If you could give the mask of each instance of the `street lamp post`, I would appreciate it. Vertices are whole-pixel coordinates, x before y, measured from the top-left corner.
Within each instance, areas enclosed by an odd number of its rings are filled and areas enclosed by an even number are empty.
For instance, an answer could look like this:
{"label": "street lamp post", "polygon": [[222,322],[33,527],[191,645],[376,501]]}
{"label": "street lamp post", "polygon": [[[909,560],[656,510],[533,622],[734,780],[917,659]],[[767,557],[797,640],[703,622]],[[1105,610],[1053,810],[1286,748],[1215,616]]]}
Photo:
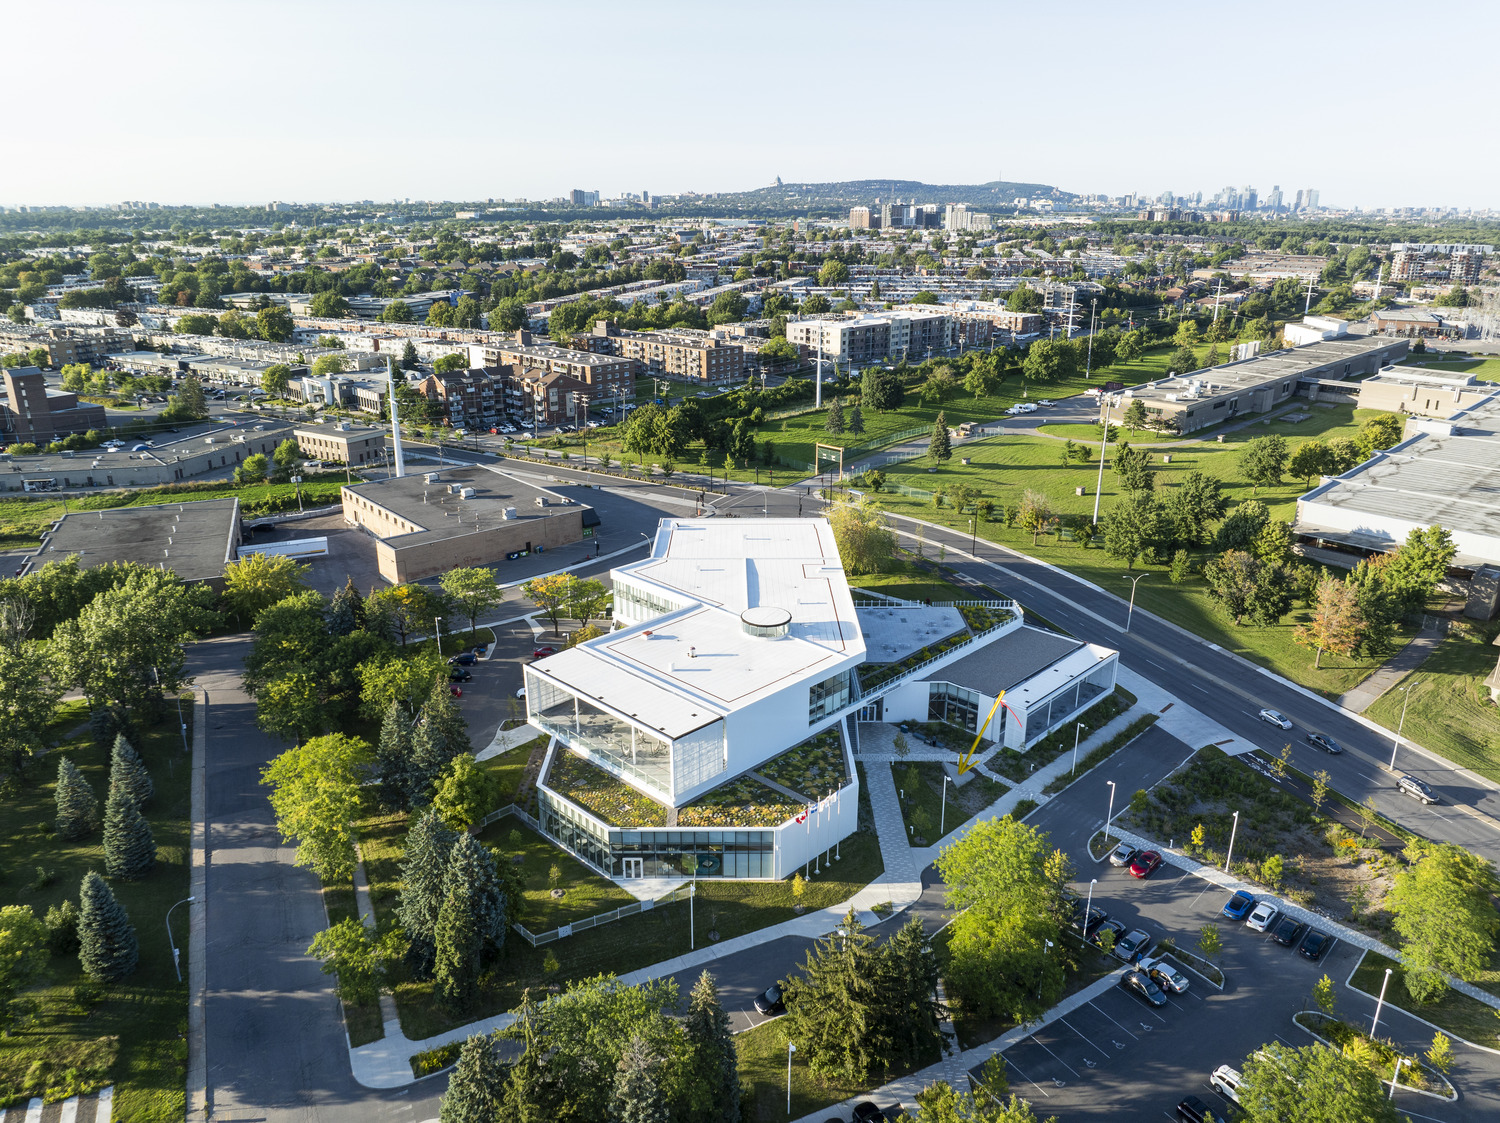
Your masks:
{"label": "street lamp post", "polygon": [[1132,589],[1127,616],[1127,623],[1124,630],[1129,634],[1133,612],[1133,604],[1135,597],[1137,585],[1139,580],[1149,576],[1148,572],[1132,577],[1129,575],[1122,575],[1122,578],[1132,581]]}
{"label": "street lamp post", "polygon": [[[1044,940],[1044,964],[1047,957],[1047,954],[1051,947],[1055,946],[1051,940]],[[1039,979],[1037,995],[1039,1000],[1041,992],[1043,979],[1040,976]],[[1039,973],[1041,976],[1043,973]]]}
{"label": "street lamp post", "polygon": [[1097,298],[1091,298],[1091,314],[1088,353],[1086,363],[1086,380],[1091,378],[1091,364],[1092,346],[1094,335],[1094,324],[1095,320],[1094,313],[1097,303]]}
{"label": "street lamp post", "polygon": [[1404,718],[1409,697],[1409,690],[1416,684],[1414,682],[1404,687],[1400,688],[1404,695],[1401,715],[1396,735],[1393,741],[1392,755],[1389,770],[1394,772],[1397,752],[1402,730],[1404,726]]}
{"label": "street lamp post", "polygon": [[1102,488],[1102,475],[1108,447],[1109,427],[1107,396],[1101,391],[1099,398],[1101,410],[1101,442],[1100,459],[1093,514],[1092,525],[1097,527],[1099,517],[1100,495]]}
{"label": "street lamp post", "polygon": [[951,778],[945,773],[943,778],[944,782],[942,792],[942,803],[940,815],[940,839],[945,833],[946,794],[946,790]]}
{"label": "street lamp post", "polygon": [[791,1076],[792,1054],[796,1053],[796,1048],[795,1044],[789,1042],[788,1047],[787,1078],[787,1111],[789,1118],[791,1113]]}
{"label": "street lamp post", "polygon": [[1072,767],[1070,771],[1070,776],[1076,774],[1077,753],[1079,744],[1079,740],[1083,723],[1076,723],[1075,728],[1075,744],[1073,752],[1073,756]]}
{"label": "street lamp post", "polygon": [[441,616],[435,616],[434,619],[438,654],[440,658],[442,654],[441,641]]}
{"label": "street lamp post", "polygon": [[1107,815],[1104,831],[1107,843],[1110,837],[1109,831],[1112,818],[1112,808],[1115,795],[1116,786],[1115,781],[1106,781],[1110,789],[1109,809]]}
{"label": "street lamp post", "polygon": [[1370,1035],[1371,1040],[1375,1039],[1376,1032],[1382,1009],[1387,986],[1392,973],[1392,969],[1386,968],[1380,994],[1377,1001],[1377,1007],[1372,1024]]}
{"label": "street lamp post", "polygon": [[1081,923],[1081,929],[1086,933],[1091,906],[1092,892],[1097,879],[1091,879],[1089,886],[1086,908]]}
{"label": "street lamp post", "polygon": [[1412,1059],[1404,1057],[1398,1057],[1395,1064],[1388,1099],[1393,1100],[1399,1076],[1400,1069],[1403,1064],[1410,1064]]}
{"label": "street lamp post", "polygon": [[1238,816],[1240,812],[1236,811],[1233,814],[1233,820],[1232,831],[1224,868],[1226,873],[1229,872],[1232,855],[1232,851],[1237,831]]}
{"label": "street lamp post", "polygon": [[166,927],[173,960],[178,982],[181,983],[180,962],[180,952],[173,938],[170,922],[171,913],[178,905],[195,901],[196,896],[190,896],[177,902],[170,907],[166,915]]}

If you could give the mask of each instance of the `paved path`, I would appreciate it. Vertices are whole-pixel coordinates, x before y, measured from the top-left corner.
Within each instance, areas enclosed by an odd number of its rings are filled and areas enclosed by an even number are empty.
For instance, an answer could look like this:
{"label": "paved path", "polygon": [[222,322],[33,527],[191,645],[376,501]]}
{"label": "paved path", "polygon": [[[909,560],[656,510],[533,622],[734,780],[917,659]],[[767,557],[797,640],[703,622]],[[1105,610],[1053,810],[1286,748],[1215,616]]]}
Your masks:
{"label": "paved path", "polygon": [[1401,679],[1421,665],[1446,635],[1446,621],[1439,617],[1425,616],[1423,629],[1393,656],[1355,688],[1340,697],[1339,703],[1343,708],[1361,714],[1380,697],[1399,683]]}
{"label": "paved path", "polygon": [[65,1100],[45,1103],[39,1098],[18,1101],[9,1108],[0,1107],[0,1123],[111,1123],[112,1111],[113,1085],[103,1089],[95,1095],[73,1096]]}

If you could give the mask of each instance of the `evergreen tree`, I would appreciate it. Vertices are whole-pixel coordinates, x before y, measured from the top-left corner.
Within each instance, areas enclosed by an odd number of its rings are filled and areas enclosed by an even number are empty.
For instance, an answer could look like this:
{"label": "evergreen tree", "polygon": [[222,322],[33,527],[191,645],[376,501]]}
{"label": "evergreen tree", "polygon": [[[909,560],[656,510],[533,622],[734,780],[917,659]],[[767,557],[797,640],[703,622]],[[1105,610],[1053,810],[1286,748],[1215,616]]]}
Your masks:
{"label": "evergreen tree", "polygon": [[106,867],[108,875],[126,880],[139,880],[149,874],[155,863],[156,852],[150,825],[142,815],[129,789],[123,784],[112,783],[107,798],[104,826],[104,847]]}
{"label": "evergreen tree", "polygon": [[559,1073],[547,1063],[550,1045],[541,1030],[539,1009],[528,989],[523,995],[516,1022],[525,1043],[522,1056],[511,1067],[506,1081],[503,1118],[514,1123],[553,1123],[561,1117],[568,1095]]}
{"label": "evergreen tree", "polygon": [[138,946],[135,931],[126,913],[103,878],[93,870],[83,878],[80,894],[81,907],[79,923],[80,961],[85,972],[95,981],[110,982],[125,978],[135,970],[138,962]]}
{"label": "evergreen tree", "polygon": [[450,898],[461,891],[468,895],[475,927],[480,939],[482,953],[497,951],[503,946],[507,928],[507,893],[492,852],[477,841],[471,833],[460,832],[450,854],[444,882],[444,898]]}
{"label": "evergreen tree", "polygon": [[55,793],[56,813],[55,827],[58,835],[68,841],[75,841],[92,832],[99,825],[98,800],[87,780],[68,757],[60,759]]}
{"label": "evergreen tree", "polygon": [[456,886],[455,891],[445,897],[439,909],[435,938],[434,980],[436,993],[450,1009],[464,1009],[471,1003],[477,991],[482,943],[475,916],[476,907],[467,886]]}
{"label": "evergreen tree", "polygon": [[407,341],[403,350],[402,358],[399,365],[405,370],[416,370],[419,360],[415,346],[411,341]]}
{"label": "evergreen tree", "polygon": [[851,410],[848,421],[848,431],[854,435],[862,435],[865,431],[865,425],[863,420],[861,406],[855,405]]}
{"label": "evergreen tree", "polygon": [[835,1076],[849,1080],[863,1080],[885,1067],[886,1061],[879,1035],[884,1021],[879,1009],[882,999],[878,989],[879,953],[852,911],[845,918],[840,933],[821,940],[808,955],[801,975],[785,982],[785,1032],[804,1055],[813,1073],[823,1077]]}
{"label": "evergreen tree", "polygon": [[408,834],[401,864],[402,878],[398,916],[402,928],[410,940],[409,963],[419,979],[431,977],[435,953],[435,936],[449,859],[458,835],[444,825],[435,812],[428,810],[417,817]]}
{"label": "evergreen tree", "polygon": [[472,752],[473,748],[469,738],[467,724],[457,703],[449,691],[447,682],[440,678],[433,687],[422,713],[422,722],[432,727],[447,753],[444,764],[463,752]]}
{"label": "evergreen tree", "polygon": [[620,1123],[670,1123],[671,1113],[657,1075],[663,1066],[663,1057],[638,1033],[622,1054],[618,1063],[613,1096],[613,1118]]}
{"label": "evergreen tree", "polygon": [[468,1037],[462,1048],[454,1071],[440,1102],[439,1123],[490,1123],[499,1118],[505,1085],[505,1071],[496,1058],[492,1037],[476,1034]]}
{"label": "evergreen tree", "polygon": [[940,464],[950,459],[952,454],[950,440],[944,412],[939,412],[933,426],[929,449],[929,453],[934,463]]}
{"label": "evergreen tree", "polygon": [[690,1119],[695,1123],[739,1123],[741,1094],[736,1053],[728,1017],[720,1002],[713,976],[705,970],[693,986],[684,1027],[690,1051],[690,1070],[696,1086],[691,1094]]}
{"label": "evergreen tree", "polygon": [[112,751],[110,777],[110,787],[120,783],[128,789],[138,808],[143,810],[149,805],[154,793],[153,782],[140,757],[123,733],[118,733],[115,738]]}
{"label": "evergreen tree", "polygon": [[412,767],[413,741],[411,726],[400,703],[393,700],[386,711],[377,748],[375,773],[380,783],[381,799],[387,806],[403,809],[409,806],[408,792]]}
{"label": "evergreen tree", "polygon": [[419,807],[430,803],[435,786],[456,754],[449,752],[447,741],[433,723],[423,719],[413,732],[410,765],[405,777],[404,796],[408,806]]}
{"label": "evergreen tree", "polygon": [[336,636],[347,635],[364,628],[366,617],[364,599],[352,582],[352,575],[344,587],[337,592],[332,599],[328,613],[327,624],[330,634]]}
{"label": "evergreen tree", "polygon": [[881,949],[879,988],[883,998],[882,1007],[887,1023],[885,1036],[890,1045],[889,1063],[914,1064],[930,1054],[942,1041],[939,1025],[944,1011],[936,996],[939,974],[938,964],[919,917],[912,917]]}
{"label": "evergreen tree", "polygon": [[828,406],[824,429],[831,435],[841,435],[845,429],[845,420],[843,410],[839,401],[836,397]]}

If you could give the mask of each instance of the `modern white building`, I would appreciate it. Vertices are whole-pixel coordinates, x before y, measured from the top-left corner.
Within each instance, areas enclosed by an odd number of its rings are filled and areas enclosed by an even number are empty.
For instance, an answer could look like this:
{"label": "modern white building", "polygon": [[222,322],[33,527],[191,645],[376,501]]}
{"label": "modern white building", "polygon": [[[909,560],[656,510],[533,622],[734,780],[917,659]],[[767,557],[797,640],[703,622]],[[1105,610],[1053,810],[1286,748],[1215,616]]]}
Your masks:
{"label": "modern white building", "polygon": [[945,720],[971,731],[1000,689],[1015,711],[1003,743],[1024,750],[1114,687],[1115,652],[1027,627],[1017,606],[1007,601],[933,607],[895,602],[855,607],[830,526],[824,519],[663,519],[646,560],[613,570],[615,630],[527,666],[525,673],[528,719],[555,738],[538,781],[539,821],[547,834],[609,875],[622,878],[686,875],[780,879],[851,834],[858,826],[859,784],[853,756],[859,720]]}

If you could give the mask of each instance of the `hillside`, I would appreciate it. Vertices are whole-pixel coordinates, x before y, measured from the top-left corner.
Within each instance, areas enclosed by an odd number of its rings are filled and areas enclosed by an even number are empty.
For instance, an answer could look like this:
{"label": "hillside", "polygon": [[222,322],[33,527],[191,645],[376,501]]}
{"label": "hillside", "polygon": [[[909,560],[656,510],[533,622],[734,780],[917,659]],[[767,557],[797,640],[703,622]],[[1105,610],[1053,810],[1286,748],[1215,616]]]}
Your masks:
{"label": "hillside", "polygon": [[1008,208],[1016,197],[1050,196],[1062,201],[1070,200],[1073,195],[1046,184],[1000,180],[979,184],[931,184],[920,181],[896,179],[865,179],[859,180],[818,183],[788,183],[763,187],[748,191],[716,194],[716,202],[731,202],[771,209],[865,205],[896,200],[943,204],[962,203],[979,210]]}

